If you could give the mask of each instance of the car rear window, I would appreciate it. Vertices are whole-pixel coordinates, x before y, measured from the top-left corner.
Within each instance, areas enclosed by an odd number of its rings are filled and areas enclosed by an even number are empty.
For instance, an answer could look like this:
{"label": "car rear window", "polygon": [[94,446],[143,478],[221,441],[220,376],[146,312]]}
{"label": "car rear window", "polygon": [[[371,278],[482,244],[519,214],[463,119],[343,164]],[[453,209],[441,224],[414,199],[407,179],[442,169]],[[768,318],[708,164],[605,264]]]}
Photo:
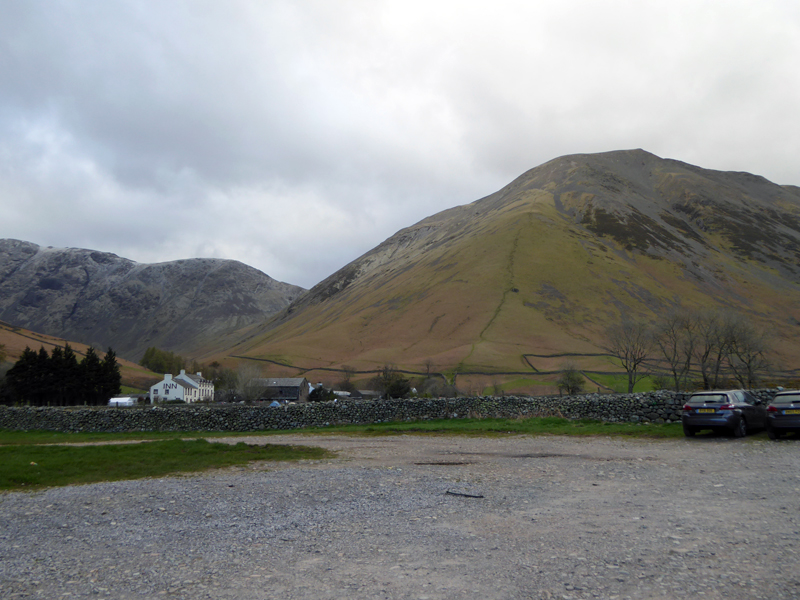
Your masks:
{"label": "car rear window", "polygon": [[776,396],[774,400],[776,402],[785,403],[796,402],[800,402],[800,393],[795,394],[784,394]]}
{"label": "car rear window", "polygon": [[689,398],[689,402],[704,403],[722,403],[727,402],[727,396],[723,394],[701,394],[699,395],[694,395]]}

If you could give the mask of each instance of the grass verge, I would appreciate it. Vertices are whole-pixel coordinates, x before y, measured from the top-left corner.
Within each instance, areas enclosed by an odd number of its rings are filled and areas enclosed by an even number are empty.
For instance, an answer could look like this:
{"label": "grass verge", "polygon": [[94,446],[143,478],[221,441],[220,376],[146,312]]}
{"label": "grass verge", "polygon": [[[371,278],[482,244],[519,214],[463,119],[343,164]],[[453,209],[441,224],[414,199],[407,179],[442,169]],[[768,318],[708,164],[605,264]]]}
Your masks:
{"label": "grass verge", "polygon": [[610,423],[586,419],[572,420],[560,417],[532,417],[527,418],[501,419],[497,418],[449,419],[406,422],[393,422],[365,425],[342,425],[302,430],[311,433],[341,433],[371,435],[419,434],[478,435],[494,435],[515,434],[538,435],[595,436],[619,436],[658,439],[679,438],[684,436],[681,424],[652,424]]}
{"label": "grass verge", "polygon": [[0,447],[0,490],[23,490],[57,486],[154,477],[244,464],[252,461],[273,460],[321,459],[332,455],[321,448],[277,445],[256,446],[243,443],[232,445],[199,440],[170,440],[129,444],[84,446],[46,445],[9,445]]}
{"label": "grass verge", "polygon": [[[586,369],[586,374],[593,380],[606,387],[612,389],[617,393],[623,394],[628,393],[628,383],[627,376],[623,374],[613,375],[602,373],[596,373]],[[637,381],[634,387],[634,393],[643,393],[654,389],[654,385],[651,377],[647,376]],[[593,385],[590,383],[585,387],[588,389],[593,389]]]}
{"label": "grass verge", "polygon": [[25,431],[5,430],[0,428],[0,446],[7,445],[69,444],[97,442],[142,441],[152,441],[223,437],[232,437],[253,435],[253,432],[203,432],[193,431],[149,432],[86,433],[67,433],[41,430]]}
{"label": "grass verge", "polygon": [[542,417],[508,418],[478,418],[401,421],[372,424],[350,425],[334,425],[324,427],[254,432],[139,432],[117,433],[64,433],[44,431],[20,431],[0,430],[0,448],[4,445],[78,443],[82,442],[197,438],[293,434],[341,434],[374,436],[403,434],[492,435],[512,434],[586,436],[618,436],[656,439],[684,437],[681,424],[655,424],[611,423],[587,419],[573,420],[555,416]]}

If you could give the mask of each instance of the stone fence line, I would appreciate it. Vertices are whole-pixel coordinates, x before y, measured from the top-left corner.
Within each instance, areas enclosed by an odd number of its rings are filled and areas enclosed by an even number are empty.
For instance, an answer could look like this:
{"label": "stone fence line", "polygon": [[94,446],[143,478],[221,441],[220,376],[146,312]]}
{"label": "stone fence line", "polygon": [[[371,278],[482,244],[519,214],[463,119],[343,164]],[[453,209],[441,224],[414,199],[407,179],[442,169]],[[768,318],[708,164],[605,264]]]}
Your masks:
{"label": "stone fence line", "polygon": [[[367,424],[384,422],[476,417],[485,418],[510,418],[540,416],[561,416],[572,419],[586,418],[610,422],[669,423],[681,421],[681,409],[689,394],[664,391],[629,394],[595,394],[533,397],[519,396],[384,400],[359,400],[341,399],[331,402],[293,404],[274,408],[266,405],[214,404],[161,405],[137,407],[16,407],[0,406],[0,429],[19,430],[43,430],[71,432],[182,431],[245,431],[284,430],[340,424]],[[766,404],[778,390],[754,390],[754,394]]]}

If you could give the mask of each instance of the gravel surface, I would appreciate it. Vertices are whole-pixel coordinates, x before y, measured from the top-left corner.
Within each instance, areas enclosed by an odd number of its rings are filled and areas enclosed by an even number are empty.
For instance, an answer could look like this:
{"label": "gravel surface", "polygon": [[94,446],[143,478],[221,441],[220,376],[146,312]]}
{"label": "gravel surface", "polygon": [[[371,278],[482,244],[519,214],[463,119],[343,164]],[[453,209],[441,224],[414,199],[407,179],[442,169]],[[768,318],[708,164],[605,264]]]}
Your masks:
{"label": "gravel surface", "polygon": [[0,597],[5,598],[221,598],[225,599],[440,598],[800,598],[800,522],[800,441],[775,442],[707,436],[691,440],[657,441],[542,437],[483,438],[408,436],[369,438],[291,435],[243,439],[251,443],[302,443],[338,450],[338,459],[292,463],[263,463],[187,476],[80,486],[0,495]]}

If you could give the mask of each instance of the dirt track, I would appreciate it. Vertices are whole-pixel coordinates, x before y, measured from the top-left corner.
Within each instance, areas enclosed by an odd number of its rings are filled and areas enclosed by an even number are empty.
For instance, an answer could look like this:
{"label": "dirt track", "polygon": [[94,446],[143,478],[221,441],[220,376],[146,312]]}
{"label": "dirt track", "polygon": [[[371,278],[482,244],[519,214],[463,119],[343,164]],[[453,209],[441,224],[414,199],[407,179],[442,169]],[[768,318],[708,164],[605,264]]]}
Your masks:
{"label": "dirt track", "polygon": [[150,598],[679,598],[800,598],[798,551],[800,547],[800,441],[774,442],[702,436],[698,439],[657,442],[612,439],[413,437],[360,438],[290,435],[237,441],[319,445],[339,452],[337,459],[289,464],[263,464],[197,475],[56,489],[34,494],[6,494],[0,498],[1,596]]}

